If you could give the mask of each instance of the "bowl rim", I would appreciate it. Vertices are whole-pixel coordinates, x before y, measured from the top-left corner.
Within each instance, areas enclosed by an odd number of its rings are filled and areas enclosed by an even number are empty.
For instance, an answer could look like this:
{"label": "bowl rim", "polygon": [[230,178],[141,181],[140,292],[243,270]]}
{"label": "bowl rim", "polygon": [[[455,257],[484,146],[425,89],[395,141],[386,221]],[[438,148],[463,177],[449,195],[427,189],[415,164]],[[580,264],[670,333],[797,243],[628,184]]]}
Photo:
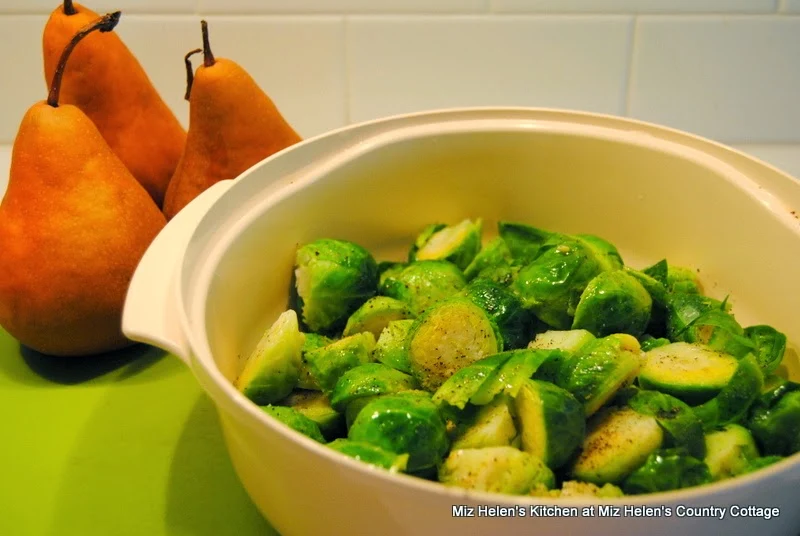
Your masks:
{"label": "bowl rim", "polygon": [[[482,492],[453,487],[402,473],[392,473],[351,458],[317,442],[269,416],[238,391],[220,372],[212,356],[203,323],[202,335],[187,309],[182,290],[183,284],[178,284],[180,323],[189,345],[191,367],[199,382],[219,408],[237,421],[261,434],[269,431],[303,448],[307,456],[321,456],[327,461],[359,472],[362,478],[377,477],[384,485],[405,486],[418,493],[431,493],[457,501],[466,501],[510,507],[533,505],[580,507],[586,504],[596,504],[599,499],[590,497],[564,497],[552,498]],[[466,120],[498,119],[516,114],[534,122],[563,121],[583,127],[597,125],[607,128],[653,136],[663,143],[670,142],[688,146],[748,177],[758,184],[753,177],[742,172],[725,156],[736,155],[800,188],[795,179],[779,169],[739,150],[700,136],[669,127],[634,119],[606,114],[554,108],[510,107],[460,107],[430,110],[389,116],[342,127],[305,140],[256,164],[239,176],[238,182],[274,161],[310,145],[322,144],[348,133],[356,133],[378,127],[378,135],[391,132],[405,123],[441,124]],[[778,477],[792,470],[800,470],[800,452],[752,473],[705,485],[671,491],[603,499],[617,503],[634,501],[640,506],[660,506],[669,503],[708,502],[726,491],[733,492],[753,484]],[[301,186],[273,191],[269,198],[274,202],[292,195]],[[216,267],[229,242],[205,255],[215,261],[207,263]],[[186,256],[181,259],[179,274],[183,281]],[[800,224],[795,217],[792,222],[800,235]],[[213,207],[202,219],[214,217]],[[203,295],[202,305],[205,311],[207,295]],[[222,196],[231,195],[235,185]],[[775,207],[767,207],[774,213]],[[265,198],[261,205],[268,204]]]}

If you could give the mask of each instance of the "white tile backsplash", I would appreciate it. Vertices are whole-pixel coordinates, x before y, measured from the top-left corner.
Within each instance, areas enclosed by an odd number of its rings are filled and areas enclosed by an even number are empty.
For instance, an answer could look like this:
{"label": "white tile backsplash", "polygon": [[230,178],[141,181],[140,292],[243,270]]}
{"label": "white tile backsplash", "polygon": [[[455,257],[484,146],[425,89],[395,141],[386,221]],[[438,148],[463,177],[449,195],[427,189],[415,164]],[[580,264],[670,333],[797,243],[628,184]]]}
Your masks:
{"label": "white tile backsplash", "polygon": [[631,74],[631,91],[629,97],[629,112],[632,116],[690,131],[727,142],[744,143],[761,143],[800,142],[800,62],[797,58],[800,50],[800,18],[775,16],[763,17],[644,17],[639,18]]}
{"label": "white tile backsplash", "polygon": [[351,121],[360,121],[390,114],[441,107],[494,105],[564,107],[611,113],[622,113],[632,22],[630,17],[611,16],[602,18],[574,17],[546,18],[539,17],[451,18],[446,20],[436,17],[354,17],[348,21],[347,48],[350,84],[349,101]]}
{"label": "white tile backsplash", "polygon": [[778,0],[491,0],[491,10],[499,12],[563,12],[610,13],[758,13],[770,13],[776,10]]}
{"label": "white tile backsplash", "polygon": [[200,13],[388,13],[432,13],[475,12],[486,11],[489,0],[224,0],[200,0]]}
{"label": "white tile backsplash", "polygon": [[[88,2],[75,2],[75,4],[84,6],[98,13],[121,10],[125,13],[194,13],[197,9],[198,0],[95,0]],[[50,14],[62,3],[57,0],[0,0],[0,13],[43,13]]]}

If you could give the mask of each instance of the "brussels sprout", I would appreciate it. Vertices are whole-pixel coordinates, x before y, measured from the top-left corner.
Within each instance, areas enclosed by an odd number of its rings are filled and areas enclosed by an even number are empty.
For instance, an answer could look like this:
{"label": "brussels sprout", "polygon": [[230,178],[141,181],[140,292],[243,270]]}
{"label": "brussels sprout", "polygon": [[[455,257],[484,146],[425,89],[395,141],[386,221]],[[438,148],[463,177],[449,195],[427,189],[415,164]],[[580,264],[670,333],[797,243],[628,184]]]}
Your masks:
{"label": "brussels sprout", "polygon": [[318,239],[299,248],[296,255],[295,270],[296,286],[303,322],[314,332],[332,332],[342,328],[350,315],[368,299],[376,294],[378,283],[378,270],[376,261],[366,249],[349,241],[330,239]]}
{"label": "brussels sprout", "polygon": [[596,336],[601,337],[616,333],[627,333],[637,337],[642,335],[649,322],[652,306],[652,298],[637,279],[622,270],[611,271],[602,272],[591,280],[581,295],[572,324],[572,329],[586,329]]}
{"label": "brussels sprout", "polygon": [[411,373],[411,368],[408,353],[407,341],[409,332],[414,323],[413,319],[391,321],[381,333],[373,353],[374,360],[406,373]]}
{"label": "brussels sprout", "polygon": [[538,486],[529,493],[533,496],[556,498],[577,497],[581,498],[585,497],[598,499],[623,497],[625,495],[620,488],[612,484],[604,484],[602,487],[592,483],[571,480],[563,482],[560,489],[548,490],[543,486]]}
{"label": "brussels sprout", "polygon": [[534,341],[529,344],[527,348],[534,349],[554,349],[563,350],[570,353],[577,353],[584,345],[596,339],[588,330],[581,329],[562,331],[549,330],[536,336]]}
{"label": "brussels sprout", "polygon": [[326,442],[317,423],[312,420],[299,411],[291,407],[266,405],[260,408],[269,415],[280,421],[294,430],[318,442],[322,443]]}
{"label": "brussels sprout", "polygon": [[560,236],[525,224],[509,222],[498,222],[498,228],[499,236],[503,239],[516,265],[526,265],[532,262],[537,258],[544,243],[554,236]]}
{"label": "brussels sprout", "polygon": [[648,352],[651,350],[671,344],[671,340],[664,338],[656,338],[651,336],[645,335],[640,341],[641,350],[644,352]]}
{"label": "brussels sprout", "polygon": [[340,376],[350,369],[372,361],[371,353],[375,346],[375,339],[371,332],[364,332],[341,339],[323,347],[306,352],[305,360],[312,376],[324,392],[330,392],[334,387]]}
{"label": "brussels sprout", "polygon": [[592,415],[609,400],[619,389],[632,382],[639,370],[640,362],[638,341],[630,335],[616,334],[589,342],[581,348],[580,352],[565,361],[559,370],[556,384],[573,394],[583,405],[587,417]]}
{"label": "brussels sprout", "polygon": [[299,378],[297,383],[297,387],[303,389],[320,390],[319,384],[310,372],[306,358],[308,352],[331,344],[335,340],[323,335],[312,333],[303,333],[304,342],[301,351],[301,362],[299,368]]}
{"label": "brussels sprout", "polygon": [[475,449],[461,449],[452,451],[439,470],[439,480],[446,485],[481,491],[518,495],[527,494],[536,484],[542,484],[546,487],[554,487],[555,478],[551,470],[539,459],[535,456],[509,446],[498,446]]}
{"label": "brussels sprout", "polygon": [[503,342],[495,324],[491,321],[486,312],[466,298],[458,297],[440,303],[432,307],[416,320],[409,333],[408,346],[412,373],[425,390],[434,391],[458,370],[484,357],[502,351]]}
{"label": "brussels sprout", "polygon": [[786,392],[769,406],[759,404],[753,408],[747,424],[763,454],[772,455],[788,456],[800,451],[800,391],[794,390]]}
{"label": "brussels sprout", "polygon": [[570,329],[574,314],[582,293],[591,280],[603,270],[591,250],[581,242],[573,239],[565,238],[559,244],[543,246],[541,253],[534,261],[521,269],[511,288],[521,299],[525,307],[529,309],[540,319],[556,329]]}
{"label": "brussels sprout", "polygon": [[666,286],[659,280],[645,273],[626,267],[625,272],[631,276],[636,278],[651,298],[652,304],[649,321],[645,330],[648,334],[660,337],[666,334],[666,328],[668,309],[669,295]]}
{"label": "brussels sprout", "polygon": [[679,292],[701,294],[703,293],[702,285],[696,276],[696,272],[689,268],[671,265],[668,267],[667,284],[668,290],[672,292]]}
{"label": "brussels sprout", "polygon": [[348,430],[350,429],[358,416],[361,410],[368,404],[382,395],[376,395],[374,396],[366,396],[353,399],[347,406],[345,412],[345,423]]}
{"label": "brussels sprout", "polygon": [[243,370],[235,382],[235,387],[256,404],[263,405],[274,403],[287,396],[297,384],[301,359],[301,350],[303,343],[303,337],[299,330],[296,313],[291,309],[280,315],[273,325],[265,332],[255,349],[249,357]]}
{"label": "brussels sprout", "polygon": [[784,334],[767,325],[757,325],[748,327],[744,331],[744,336],[748,338],[755,346],[755,356],[764,374],[772,373],[782,362],[786,349],[787,339]]}
{"label": "brussels sprout", "polygon": [[348,438],[354,441],[361,441],[369,443],[391,452],[409,454],[407,470],[413,472],[435,467],[441,461],[448,449],[449,442],[445,423],[436,406],[427,395],[416,393],[400,393],[377,397],[363,407],[350,428]]}
{"label": "brussels sprout", "polygon": [[705,436],[706,451],[705,462],[709,469],[713,480],[721,480],[739,475],[747,469],[751,461],[759,457],[758,449],[750,432],[745,428],[736,424],[729,424],[721,429],[711,432]]}
{"label": "brussels sprout", "polygon": [[472,397],[477,393],[485,382],[517,352],[515,351],[494,354],[478,360],[470,365],[462,368],[456,372],[439,387],[432,398],[435,403],[440,405],[444,403],[463,410]]}
{"label": "brussels sprout", "polygon": [[739,361],[736,371],[727,384],[716,397],[693,409],[702,421],[707,431],[715,427],[725,425],[737,421],[746,414],[754,401],[759,397],[763,384],[763,375],[753,356],[749,355]]}
{"label": "brussels sprout", "polygon": [[789,380],[774,374],[765,377],[761,392],[757,400],[757,405],[770,407],[776,402],[785,394],[793,391],[800,390],[800,384]]}
{"label": "brussels sprout", "polygon": [[641,272],[663,285],[666,292],[667,289],[669,268],[666,259],[662,259],[662,260],[649,267],[645,268]]}
{"label": "brussels sprout", "polygon": [[377,339],[389,322],[413,318],[412,314],[406,303],[386,296],[376,296],[368,300],[349,317],[343,332],[344,337],[363,332],[371,332]]}
{"label": "brussels sprout", "polygon": [[326,445],[330,448],[355,459],[371,465],[386,469],[393,473],[405,471],[409,456],[408,454],[404,454],[398,455],[394,453],[387,451],[369,443],[353,441],[345,438],[340,438]]}
{"label": "brussels sprout", "polygon": [[643,464],[651,454],[662,446],[664,438],[663,432],[655,417],[644,415],[628,407],[607,409],[594,417],[588,424],[587,434],[580,453],[570,469],[571,478],[601,485],[607,483],[618,483]]}
{"label": "brussels sprout", "polygon": [[487,378],[475,394],[470,398],[470,402],[475,405],[480,405],[488,403],[501,393],[515,397],[525,382],[546,362],[552,359],[561,360],[565,359],[561,352],[556,350],[537,350],[526,349],[510,351],[511,356],[506,362]]}
{"label": "brussels sprout", "polygon": [[532,319],[530,313],[523,308],[523,304],[516,295],[499,284],[485,279],[476,279],[467,286],[461,294],[488,313],[490,319],[496,324],[503,338],[504,348],[509,350],[526,347],[530,339],[529,335],[532,325]]}
{"label": "brussels sprout", "polygon": [[567,391],[547,382],[528,379],[522,386],[515,400],[517,413],[521,429],[521,442],[524,451],[534,454],[541,459],[552,469],[556,469],[564,465],[572,456],[583,440],[585,432],[585,419],[582,405]]}
{"label": "brussels sprout", "polygon": [[450,447],[454,450],[472,448],[479,448],[497,446],[509,446],[517,435],[517,431],[512,414],[509,407],[509,399],[504,396],[498,396],[490,404],[480,407],[475,416],[456,436]]}
{"label": "brussels sprout", "polygon": [[603,271],[613,271],[623,269],[624,263],[616,247],[609,242],[597,236],[588,234],[579,234],[574,237],[580,242],[587,246],[597,261]]}
{"label": "brussels sprout", "polygon": [[327,438],[331,438],[336,437],[345,432],[343,415],[332,408],[328,396],[318,391],[304,390],[296,390],[280,403],[281,406],[288,406],[298,411],[316,423],[323,435]]}
{"label": "brussels sprout", "polygon": [[498,236],[490,241],[480,250],[472,261],[464,270],[464,276],[469,281],[482,276],[480,274],[494,272],[497,268],[510,267],[512,262],[512,257],[509,249],[502,237]]}
{"label": "brussels sprout", "polygon": [[702,459],[706,454],[704,438],[704,432],[702,423],[690,407],[678,399],[667,394],[655,391],[640,390],[628,399],[627,406],[641,414],[654,417],[665,432],[664,446],[684,448],[689,455]]}
{"label": "brussels sprout", "polygon": [[702,403],[714,397],[729,383],[740,363],[733,357],[710,349],[704,346],[682,342],[677,342],[658,347],[647,352],[638,376],[639,385],[645,389],[652,389],[665,392],[691,403]]}
{"label": "brussels sprout", "polygon": [[723,303],[712,298],[696,294],[680,293],[674,293],[669,296],[667,307],[667,337],[673,341],[678,341],[682,340],[681,336],[691,323],[704,313],[715,309],[724,311],[725,307]]}
{"label": "brussels sprout", "polygon": [[703,313],[690,324],[680,337],[683,341],[703,344],[714,350],[718,350],[735,357],[740,358],[756,351],[755,344],[744,335],[744,331],[732,315],[722,310],[713,309]]}
{"label": "brussels sprout", "polygon": [[379,289],[387,279],[394,278],[403,271],[403,270],[407,265],[407,263],[391,261],[385,261],[378,263],[379,283]]}
{"label": "brussels sprout", "polygon": [[668,449],[651,454],[644,464],[627,477],[622,488],[627,495],[662,492],[703,485],[712,481],[709,469],[703,461],[691,456],[681,449]]}
{"label": "brussels sprout", "polygon": [[420,233],[417,236],[409,251],[408,257],[408,261],[412,262],[416,260],[416,252],[421,248],[438,232],[447,228],[447,224],[443,223],[433,223],[424,227]]}
{"label": "brussels sprout", "polygon": [[340,376],[334,388],[330,398],[332,407],[338,411],[345,411],[347,407],[353,400],[364,397],[386,394],[415,389],[417,387],[414,379],[409,375],[401,372],[381,363],[367,363],[350,369]]}
{"label": "brussels sprout", "polygon": [[380,286],[380,293],[407,303],[413,314],[417,315],[435,304],[455,295],[466,286],[466,281],[462,273],[457,266],[447,261],[426,260],[412,263],[407,266],[397,274],[386,278]]}
{"label": "brussels sprout", "polygon": [[433,227],[429,226],[417,239],[409,254],[409,262],[420,260],[446,260],[452,262],[462,270],[466,268],[476,256],[481,247],[482,219],[473,221],[466,219],[457,224],[440,228],[436,225]]}

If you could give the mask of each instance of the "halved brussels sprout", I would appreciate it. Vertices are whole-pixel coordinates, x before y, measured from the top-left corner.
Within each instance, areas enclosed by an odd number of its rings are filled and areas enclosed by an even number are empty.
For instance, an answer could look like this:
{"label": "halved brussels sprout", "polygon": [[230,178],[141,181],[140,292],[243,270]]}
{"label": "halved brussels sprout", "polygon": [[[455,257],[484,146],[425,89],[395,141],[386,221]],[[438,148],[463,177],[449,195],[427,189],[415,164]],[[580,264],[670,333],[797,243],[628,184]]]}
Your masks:
{"label": "halved brussels sprout", "polygon": [[503,239],[515,264],[523,266],[532,262],[538,257],[545,242],[555,236],[561,236],[553,233],[524,224],[511,222],[498,222],[498,228],[499,236]]}
{"label": "halved brussels sprout", "polygon": [[466,280],[456,265],[447,261],[433,260],[426,260],[412,263],[406,266],[398,273],[386,277],[380,287],[380,293],[407,303],[413,314],[418,315],[433,305],[453,296],[465,288]]}
{"label": "halved brussels sprout", "polygon": [[291,407],[266,405],[260,407],[263,411],[298,432],[309,437],[314,440],[321,443],[327,443],[321,432],[318,424],[299,411]]}
{"label": "halved brussels sprout", "polygon": [[665,285],[663,282],[642,271],[635,270],[627,266],[624,271],[631,276],[636,278],[651,298],[652,304],[649,321],[644,331],[651,336],[661,337],[666,335],[667,330],[666,326],[667,322],[669,294]]}
{"label": "halved brussels sprout", "polygon": [[681,449],[669,449],[653,453],[648,457],[645,463],[626,478],[622,488],[627,495],[662,492],[703,485],[712,481],[709,469],[703,461],[692,456]]}
{"label": "halved brussels sprout", "polygon": [[725,425],[737,421],[746,414],[754,401],[759,397],[763,384],[763,374],[751,354],[739,360],[736,371],[727,384],[716,397],[693,409],[702,421],[707,431],[715,427]]}
{"label": "halved brussels sprout", "polygon": [[396,277],[407,265],[408,263],[392,261],[384,261],[379,263],[378,262],[379,284],[379,288],[383,285],[384,281],[390,278]]}
{"label": "halved brussels sprout", "polygon": [[635,470],[644,464],[648,457],[663,445],[664,434],[655,417],[644,415],[628,407],[607,409],[595,416],[588,424],[587,434],[580,453],[570,469],[571,478],[601,485],[607,483],[619,483]]}
{"label": "halved brussels sprout", "polygon": [[576,329],[574,330],[565,330],[561,331],[555,330],[549,330],[536,336],[534,340],[529,343],[528,348],[533,349],[552,349],[563,350],[570,353],[576,353],[585,345],[597,338],[588,331],[583,329]]}
{"label": "halved brussels sprout", "polygon": [[428,310],[416,320],[410,331],[408,347],[412,373],[425,390],[434,391],[456,372],[482,358],[502,350],[503,342],[495,324],[491,321],[486,312],[466,298],[458,297],[439,303]]}
{"label": "halved brussels sprout", "polygon": [[635,277],[621,270],[602,272],[592,279],[582,293],[576,309],[571,329],[586,329],[596,336],[601,337],[616,333],[627,333],[637,337],[643,334],[649,322],[652,306],[652,300],[649,293]]}
{"label": "halved brussels sprout", "polygon": [[772,327],[767,325],[757,325],[748,327],[744,331],[744,336],[748,338],[755,346],[755,350],[754,354],[764,374],[769,374],[779,367],[784,357],[787,341],[786,336]]}
{"label": "halved brussels sprout", "polygon": [[485,279],[476,279],[467,286],[461,293],[479,307],[486,311],[490,318],[497,326],[503,338],[504,348],[509,350],[513,349],[524,348],[530,340],[530,332],[532,328],[532,319],[530,313],[523,308],[523,304],[516,295],[496,282]]}
{"label": "halved brussels sprout", "polygon": [[480,407],[471,421],[457,434],[452,443],[452,450],[498,446],[510,446],[517,435],[517,431],[509,405],[511,401],[505,396],[498,396],[490,404]]}
{"label": "halved brussels sprout", "polygon": [[785,457],[774,455],[770,456],[764,456],[756,458],[750,461],[740,474],[745,474],[760,470],[773,464],[782,461]]}
{"label": "halved brussels sprout", "polygon": [[429,226],[417,239],[409,254],[409,261],[424,260],[448,260],[463,270],[468,266],[475,257],[481,247],[482,219],[473,220],[466,219],[454,225],[441,227],[437,224],[433,226]]}
{"label": "halved brussels sprout", "polygon": [[496,353],[478,360],[470,365],[462,368],[456,372],[439,387],[433,396],[433,401],[437,404],[447,403],[452,406],[463,410],[472,397],[478,392],[487,379],[493,376],[495,372],[507,362],[517,351]]}
{"label": "halved brussels sprout", "polygon": [[726,304],[715,299],[697,294],[685,293],[671,293],[669,297],[667,305],[667,319],[666,323],[667,333],[667,338],[673,341],[679,341],[683,340],[683,334],[694,321],[703,314],[712,310],[720,310],[725,311]]}
{"label": "halved brussels sprout", "polygon": [[703,313],[690,324],[681,336],[681,340],[688,342],[703,344],[714,350],[720,351],[733,356],[739,358],[756,351],[756,346],[744,335],[744,331],[732,315],[722,310],[713,309]]}
{"label": "halved brussels sprout", "polygon": [[511,252],[502,237],[498,236],[491,240],[480,250],[472,261],[464,270],[464,276],[469,281],[481,277],[483,273],[489,273],[501,268],[505,268],[510,267],[512,260]]}
{"label": "halved brussels sprout", "polygon": [[345,438],[339,438],[326,445],[330,448],[355,459],[371,465],[383,468],[393,473],[402,472],[406,470],[409,454],[403,454],[399,455],[385,450],[369,443],[353,441]]}
{"label": "halved brussels sprout", "polygon": [[669,339],[665,338],[658,338],[646,335],[640,340],[641,350],[646,353],[656,348],[668,345],[673,343]]}
{"label": "halved brussels sprout", "polygon": [[300,310],[304,324],[314,332],[334,332],[343,327],[348,317],[369,298],[375,295],[378,285],[378,269],[376,261],[366,249],[352,242],[332,239],[318,239],[297,249],[295,265],[296,291],[298,295]]}
{"label": "halved brussels sprout", "polygon": [[645,353],[645,359],[638,376],[639,385],[645,389],[652,389],[664,392],[691,403],[702,403],[714,397],[729,383],[739,364],[738,360],[729,355],[712,350],[705,346],[683,342],[677,342],[658,347]]}
{"label": "halved brussels sprout", "polygon": [[769,405],[764,405],[760,403],[754,407],[747,422],[747,426],[753,434],[762,454],[771,455],[788,456],[800,451],[800,390],[787,390]]}
{"label": "halved brussels sprout", "polygon": [[588,247],[597,261],[603,271],[613,271],[623,269],[624,263],[616,247],[605,239],[591,234],[577,234],[574,238]]}
{"label": "halved brussels sprout", "polygon": [[332,408],[328,396],[318,391],[308,390],[295,390],[285,399],[280,402],[280,406],[288,406],[298,411],[316,423],[323,435],[327,438],[333,438],[345,432],[344,424],[344,416]]}
{"label": "halved brussels sprout", "polygon": [[517,413],[521,429],[521,441],[523,450],[539,457],[550,469],[556,469],[564,465],[572,456],[584,439],[585,429],[585,418],[582,405],[569,392],[550,383],[536,380],[527,380],[521,387],[515,400]]}
{"label": "halved brussels sprout", "polygon": [[555,478],[552,472],[540,459],[533,455],[508,446],[453,450],[439,469],[439,480],[446,485],[481,491],[518,495],[527,494],[537,483],[549,488],[554,486]]}
{"label": "halved brussels sprout", "polygon": [[582,242],[569,238],[564,238],[557,244],[548,244],[542,247],[541,253],[534,261],[521,269],[512,286],[513,291],[519,296],[525,307],[529,309],[540,319],[556,329],[569,329],[572,325],[573,317],[582,293],[590,281],[603,270],[600,264],[591,250]]}
{"label": "halved brussels sprout", "polygon": [[235,387],[256,404],[263,405],[274,403],[287,396],[297,384],[301,360],[301,351],[304,341],[303,336],[300,332],[296,314],[292,309],[283,313],[264,334],[247,361],[243,370],[235,382]]}
{"label": "halved brussels sprout", "polygon": [[563,362],[558,372],[557,385],[572,393],[583,405],[587,417],[593,414],[615,395],[617,391],[631,383],[638,373],[640,365],[640,348],[637,340],[632,335],[616,334],[591,341],[584,345],[578,353]]}
{"label": "halved brussels sprout", "polygon": [[688,293],[703,294],[703,290],[702,285],[696,275],[696,271],[686,267],[668,265],[667,284],[668,290],[672,292],[681,292]]}
{"label": "halved brussels sprout", "polygon": [[759,453],[752,435],[749,430],[737,424],[729,424],[721,429],[710,432],[705,437],[706,451],[707,453],[704,460],[710,471],[711,477],[715,480],[721,480],[733,477],[743,473],[749,466],[751,461],[759,457]]}
{"label": "halved brussels sprout", "polygon": [[340,376],[350,369],[372,361],[371,353],[375,346],[375,339],[371,332],[364,332],[341,339],[325,346],[306,353],[305,360],[312,376],[324,392],[330,392],[335,386]]}
{"label": "halved brussels sprout", "polygon": [[299,378],[297,383],[297,387],[302,389],[319,390],[321,389],[317,381],[310,372],[306,358],[307,353],[330,344],[335,340],[323,335],[312,333],[303,333],[304,342],[301,351],[301,360],[299,368]]}
{"label": "halved brussels sprout", "polygon": [[606,484],[599,486],[593,483],[570,480],[562,483],[561,488],[550,490],[543,486],[539,486],[529,492],[531,496],[554,498],[565,497],[586,497],[595,499],[614,498],[623,497],[624,493],[620,488],[612,484]]}
{"label": "halved brussels sprout", "polygon": [[407,470],[413,472],[432,468],[441,462],[449,447],[449,442],[445,423],[436,406],[426,394],[408,392],[381,396],[374,399],[362,408],[349,430],[348,438],[354,441],[361,441],[369,443],[391,452],[409,454]]}
{"label": "halved brussels sprout", "polygon": [[385,296],[376,296],[368,300],[349,317],[343,332],[344,337],[363,332],[371,332],[377,339],[389,322],[413,318],[413,314],[406,303],[396,299]]}
{"label": "halved brussels sprout", "polygon": [[416,381],[411,376],[380,363],[368,363],[349,369],[340,376],[334,388],[330,398],[332,407],[341,412],[345,411],[350,403],[358,398],[374,396],[416,389]]}
{"label": "halved brussels sprout", "polygon": [[626,401],[629,407],[641,414],[654,417],[665,432],[664,447],[672,447],[683,448],[692,456],[702,459],[706,455],[703,426],[700,420],[689,406],[680,400],[667,394],[656,391],[638,390]]}
{"label": "halved brussels sprout", "polygon": [[409,332],[414,323],[414,319],[405,319],[407,320],[391,321],[381,333],[373,353],[374,360],[389,366],[402,372],[410,373],[411,371],[407,342]]}

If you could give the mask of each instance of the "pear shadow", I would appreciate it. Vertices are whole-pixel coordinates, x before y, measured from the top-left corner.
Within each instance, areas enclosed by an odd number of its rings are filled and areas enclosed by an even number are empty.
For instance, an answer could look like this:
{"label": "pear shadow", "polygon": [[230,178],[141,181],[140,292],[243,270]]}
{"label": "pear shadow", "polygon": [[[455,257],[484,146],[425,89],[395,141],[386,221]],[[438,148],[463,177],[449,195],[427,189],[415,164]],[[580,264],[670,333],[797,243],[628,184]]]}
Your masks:
{"label": "pear shadow", "polygon": [[43,354],[20,344],[20,355],[29,369],[41,378],[57,384],[68,385],[73,385],[87,382],[121,369],[118,379],[127,379],[135,376],[146,370],[168,354],[163,350],[143,344],[137,344],[124,349],[91,356],[60,357]]}
{"label": "pear shadow", "polygon": [[241,484],[230,461],[220,426],[216,408],[206,395],[202,394],[197,400],[188,417],[172,458],[167,497],[166,522],[168,532],[193,536],[217,536],[224,534],[271,536],[281,536],[258,511]]}

